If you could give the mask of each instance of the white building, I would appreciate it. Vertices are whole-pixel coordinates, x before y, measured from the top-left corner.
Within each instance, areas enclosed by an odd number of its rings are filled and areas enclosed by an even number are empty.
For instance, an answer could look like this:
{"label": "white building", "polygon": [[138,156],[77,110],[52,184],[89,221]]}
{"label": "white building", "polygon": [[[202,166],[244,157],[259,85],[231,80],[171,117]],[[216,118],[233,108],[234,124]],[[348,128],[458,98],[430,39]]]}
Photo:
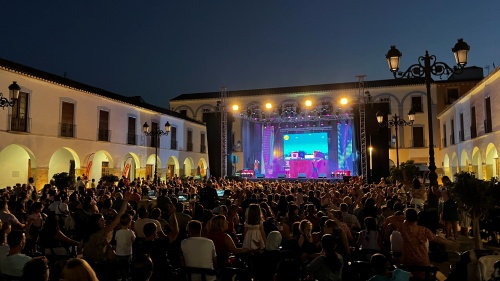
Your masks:
{"label": "white building", "polygon": [[[8,86],[15,81],[21,88],[20,95],[14,107],[7,107],[0,111],[0,187],[11,186],[17,183],[26,183],[29,177],[34,177],[36,187],[40,188],[51,179],[53,174],[74,170],[76,175],[88,174],[89,179],[95,178],[97,182],[104,174],[114,174],[121,178],[127,161],[131,166],[128,178],[153,178],[156,157],[158,174],[163,179],[174,176],[205,176],[208,165],[206,143],[206,131],[204,123],[182,116],[175,112],[145,103],[140,97],[126,97],[35,69],[0,59],[0,91],[8,98]],[[152,129],[158,125],[160,130],[165,130],[164,125],[167,121],[172,125],[170,135],[161,137],[157,157],[155,153],[155,140],[143,134],[143,125],[146,121]]]}
{"label": "white building", "polygon": [[443,146],[441,156],[441,161],[446,174],[451,178],[456,173],[462,171],[467,171],[474,172],[478,178],[487,180],[493,177],[498,177],[499,172],[498,151],[498,147],[500,144],[500,119],[495,111],[500,110],[500,68],[496,68],[493,72],[486,77],[464,95],[457,100],[449,107],[438,116],[441,124],[442,142]]}

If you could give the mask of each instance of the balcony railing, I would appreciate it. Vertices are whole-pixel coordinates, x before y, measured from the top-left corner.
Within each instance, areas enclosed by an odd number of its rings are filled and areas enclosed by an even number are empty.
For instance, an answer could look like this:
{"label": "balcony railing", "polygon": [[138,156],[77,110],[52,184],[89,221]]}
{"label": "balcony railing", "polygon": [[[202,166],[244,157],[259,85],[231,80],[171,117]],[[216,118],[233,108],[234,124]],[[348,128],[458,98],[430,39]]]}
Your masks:
{"label": "balcony railing", "polygon": [[450,145],[455,145],[455,136],[456,135],[452,134],[450,136]]}
{"label": "balcony railing", "polygon": [[193,151],[193,143],[187,143],[187,151]]}
{"label": "balcony railing", "polygon": [[463,131],[459,131],[459,141],[462,142],[465,140],[464,133]]}
{"label": "balcony railing", "polygon": [[173,150],[177,150],[177,141],[175,140],[171,140],[171,148],[169,149]]}
{"label": "balcony railing", "polygon": [[206,146],[204,145],[200,145],[200,153],[206,153]]}
{"label": "balcony railing", "polygon": [[59,136],[62,137],[66,137],[73,138],[75,137],[76,125],[77,124],[69,123],[61,123],[63,122],[59,123]]}
{"label": "balcony railing", "polygon": [[26,118],[14,117],[11,115],[9,115],[10,123],[9,121],[10,125],[9,131],[22,132],[30,132],[31,130],[31,118]]}
{"label": "balcony railing", "polygon": [[445,138],[442,139],[443,145],[443,147],[447,147],[447,139]]}
{"label": "balcony railing", "polygon": [[110,137],[111,131],[106,129],[98,129],[97,136],[97,140],[100,141],[104,141],[108,142],[110,141]]}
{"label": "balcony railing", "polygon": [[127,133],[127,144],[132,145],[136,145],[137,143],[137,135],[132,133]]}

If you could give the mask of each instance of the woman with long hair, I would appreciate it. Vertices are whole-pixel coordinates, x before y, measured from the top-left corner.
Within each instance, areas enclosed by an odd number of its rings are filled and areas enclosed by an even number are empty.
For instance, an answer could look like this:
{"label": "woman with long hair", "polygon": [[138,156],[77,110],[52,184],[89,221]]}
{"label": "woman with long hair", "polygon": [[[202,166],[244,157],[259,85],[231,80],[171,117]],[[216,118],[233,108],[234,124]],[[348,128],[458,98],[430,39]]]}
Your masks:
{"label": "woman with long hair", "polygon": [[335,251],[336,245],[335,239],[332,235],[326,234],[322,237],[321,242],[322,250],[319,256],[306,266],[306,271],[314,275],[314,280],[325,281],[332,281],[342,280],[342,276],[343,260],[341,256]]}
{"label": "woman with long hair", "polygon": [[243,248],[248,248],[253,250],[265,248],[265,240],[266,238],[263,225],[263,221],[261,209],[259,205],[253,203],[248,207],[246,216],[244,233]]}

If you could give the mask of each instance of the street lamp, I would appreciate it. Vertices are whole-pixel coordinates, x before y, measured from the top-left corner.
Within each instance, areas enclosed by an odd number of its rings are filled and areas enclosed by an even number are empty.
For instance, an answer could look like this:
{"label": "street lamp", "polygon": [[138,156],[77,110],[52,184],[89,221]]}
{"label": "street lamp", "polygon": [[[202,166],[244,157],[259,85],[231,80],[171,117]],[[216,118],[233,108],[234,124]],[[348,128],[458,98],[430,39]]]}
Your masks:
{"label": "street lamp", "polygon": [[393,115],[392,118],[384,122],[384,114],[379,111],[376,113],[376,117],[378,122],[381,127],[386,127],[390,128],[394,126],[396,135],[395,134],[396,155],[396,159],[397,163],[396,164],[397,168],[399,168],[399,153],[398,148],[399,150],[398,139],[398,127],[411,126],[413,125],[415,117],[415,113],[412,108],[408,113],[408,117],[409,121],[408,122],[401,118],[396,114]]}
{"label": "street lamp", "polygon": [[21,88],[20,87],[15,80],[8,88],[9,90],[10,102],[7,98],[3,97],[3,95],[4,94],[0,93],[0,107],[2,107],[2,109],[5,109],[5,107],[14,107],[15,104],[18,99]]}
{"label": "street lamp", "polygon": [[432,75],[440,76],[445,75],[450,75],[453,73],[460,73],[467,63],[468,53],[470,46],[462,39],[458,39],[458,41],[452,49],[457,65],[453,69],[444,62],[438,62],[436,56],[430,55],[427,50],[424,56],[420,56],[418,59],[418,63],[411,65],[405,72],[399,71],[399,64],[402,54],[395,46],[391,46],[391,48],[386,55],[390,70],[396,79],[407,78],[424,77],[426,86],[428,119],[429,151],[429,180],[431,186],[438,187],[434,153],[432,117],[432,104],[430,87]]}
{"label": "street lamp", "polygon": [[143,131],[146,136],[156,137],[155,150],[155,159],[154,176],[154,180],[153,182],[160,186],[160,177],[157,176],[157,167],[158,151],[159,141],[161,136],[166,136],[170,133],[171,129],[171,124],[167,121],[165,125],[165,131],[159,130],[158,126],[151,131],[149,126],[147,122],[144,123],[143,127]]}

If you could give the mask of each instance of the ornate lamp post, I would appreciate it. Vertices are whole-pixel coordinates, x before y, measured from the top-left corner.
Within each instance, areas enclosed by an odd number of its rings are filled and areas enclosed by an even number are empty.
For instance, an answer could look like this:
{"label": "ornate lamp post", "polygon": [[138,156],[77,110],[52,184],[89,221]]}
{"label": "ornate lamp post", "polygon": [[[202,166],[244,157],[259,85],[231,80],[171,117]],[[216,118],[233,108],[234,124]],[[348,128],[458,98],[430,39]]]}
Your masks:
{"label": "ornate lamp post", "polygon": [[159,141],[161,136],[168,136],[171,130],[171,126],[169,122],[167,121],[165,125],[165,131],[159,130],[158,126],[151,131],[149,126],[147,122],[144,123],[143,127],[143,131],[146,136],[154,137],[156,138],[155,147],[155,158],[154,177],[154,181],[152,181],[158,185],[160,184],[160,177],[158,177],[157,172],[157,167],[158,151]]}
{"label": "ornate lamp post", "polygon": [[0,94],[0,107],[2,107],[2,109],[5,109],[5,107],[14,107],[15,104],[19,96],[20,91],[21,89],[19,85],[18,85],[16,81],[15,81],[8,87],[9,91],[10,101],[6,98],[2,96],[4,95],[1,93]]}
{"label": "ornate lamp post", "polygon": [[405,72],[399,71],[399,64],[402,54],[395,46],[391,46],[391,48],[386,55],[390,70],[396,79],[421,77],[425,78],[427,101],[428,124],[429,146],[429,177],[430,185],[437,187],[437,178],[434,152],[432,114],[432,104],[430,87],[432,75],[440,76],[445,75],[449,75],[462,72],[467,63],[468,51],[470,50],[470,46],[462,39],[458,39],[458,41],[452,49],[457,65],[453,69],[444,62],[438,62],[436,56],[430,54],[426,51],[425,55],[418,58],[418,63],[411,65]]}
{"label": "ornate lamp post", "polygon": [[376,113],[376,117],[378,122],[381,127],[385,127],[386,126],[389,128],[394,127],[395,129],[395,134],[396,156],[396,161],[397,161],[396,165],[399,169],[399,153],[398,148],[399,150],[398,139],[398,127],[411,126],[413,125],[415,117],[415,112],[411,109],[408,113],[408,117],[409,121],[408,122],[403,119],[399,116],[395,114],[392,117],[392,119],[390,119],[385,122],[384,121],[384,115],[380,111]]}

